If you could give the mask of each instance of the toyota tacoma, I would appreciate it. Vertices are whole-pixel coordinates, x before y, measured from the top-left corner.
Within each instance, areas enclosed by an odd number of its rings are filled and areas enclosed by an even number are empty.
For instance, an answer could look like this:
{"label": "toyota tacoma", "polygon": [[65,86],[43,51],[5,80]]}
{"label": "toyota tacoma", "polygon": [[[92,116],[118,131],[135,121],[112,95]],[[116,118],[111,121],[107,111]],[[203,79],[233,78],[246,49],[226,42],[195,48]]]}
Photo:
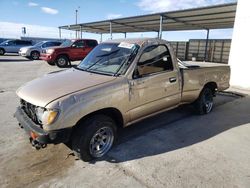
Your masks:
{"label": "toyota tacoma", "polygon": [[27,83],[17,90],[17,94],[20,99],[20,105],[15,113],[15,116],[19,122],[19,125],[25,129],[32,144],[38,149],[45,146],[50,143],[70,143],[72,149],[79,158],[86,161],[102,157],[110,150],[117,137],[117,130],[153,115],[172,109],[183,104],[193,104],[198,114],[206,114],[212,111],[213,105],[213,99],[217,91],[221,91],[229,88],[230,68],[228,65],[202,62],[191,62],[183,63],[176,58],[172,48],[165,40],[145,38],[146,39],[132,39],[112,40],[104,42],[95,47],[80,64],[76,67],[54,73],[51,73]]}

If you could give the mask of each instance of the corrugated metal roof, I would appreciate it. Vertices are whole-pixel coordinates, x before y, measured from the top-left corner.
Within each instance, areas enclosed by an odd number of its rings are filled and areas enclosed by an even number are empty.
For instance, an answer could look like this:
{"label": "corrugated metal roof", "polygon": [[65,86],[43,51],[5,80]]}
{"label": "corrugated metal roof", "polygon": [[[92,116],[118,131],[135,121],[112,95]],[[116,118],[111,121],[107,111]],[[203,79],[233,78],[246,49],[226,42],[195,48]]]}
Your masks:
{"label": "corrugated metal roof", "polygon": [[235,18],[236,10],[237,3],[229,3],[231,4],[226,4],[204,7],[182,10],[144,15],[129,17],[107,20],[87,23],[83,23],[72,25],[61,26],[58,28],[70,30],[79,31],[82,26],[82,31],[96,33],[110,33],[110,21],[112,24],[112,33],[138,32],[159,31],[160,17],[162,16],[163,20],[162,25],[162,31],[170,31],[191,30],[208,29],[212,29],[233,28]]}

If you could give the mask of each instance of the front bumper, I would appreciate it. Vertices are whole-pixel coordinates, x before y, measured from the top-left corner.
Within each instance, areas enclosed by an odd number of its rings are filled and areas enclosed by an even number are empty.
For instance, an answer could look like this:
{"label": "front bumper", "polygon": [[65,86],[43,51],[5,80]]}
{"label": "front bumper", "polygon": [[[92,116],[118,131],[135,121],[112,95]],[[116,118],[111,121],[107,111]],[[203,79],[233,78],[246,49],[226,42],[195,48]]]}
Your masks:
{"label": "front bumper", "polygon": [[54,62],[55,60],[55,58],[53,54],[46,54],[42,53],[40,56],[40,59],[48,62]]}
{"label": "front bumper", "polygon": [[25,57],[29,57],[30,56],[28,52],[23,52],[19,51],[19,56]]}
{"label": "front bumper", "polygon": [[38,125],[33,122],[20,107],[18,107],[14,115],[14,116],[18,121],[19,122],[21,127],[23,127],[27,134],[29,135],[30,139],[33,139],[42,144],[48,144],[52,143],[54,144],[65,143],[69,141],[72,129],[70,128],[56,130],[50,131],[46,131],[44,130]]}

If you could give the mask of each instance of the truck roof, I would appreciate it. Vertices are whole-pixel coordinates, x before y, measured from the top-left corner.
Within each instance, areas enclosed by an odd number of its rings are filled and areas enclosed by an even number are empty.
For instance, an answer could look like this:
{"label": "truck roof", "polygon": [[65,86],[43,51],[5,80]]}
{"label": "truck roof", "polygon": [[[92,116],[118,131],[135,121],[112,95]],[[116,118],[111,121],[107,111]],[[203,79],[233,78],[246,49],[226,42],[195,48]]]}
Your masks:
{"label": "truck roof", "polygon": [[142,44],[150,42],[151,43],[167,43],[167,41],[162,39],[154,38],[131,38],[127,39],[118,39],[108,40],[103,43],[118,43],[125,42],[130,43],[137,44],[141,46]]}

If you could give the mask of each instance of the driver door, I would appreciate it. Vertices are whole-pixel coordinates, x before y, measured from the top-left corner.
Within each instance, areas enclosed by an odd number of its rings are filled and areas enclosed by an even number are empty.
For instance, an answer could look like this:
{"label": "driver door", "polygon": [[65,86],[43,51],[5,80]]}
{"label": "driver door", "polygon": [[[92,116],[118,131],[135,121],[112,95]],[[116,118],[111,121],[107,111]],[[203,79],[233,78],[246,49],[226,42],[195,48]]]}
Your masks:
{"label": "driver door", "polygon": [[77,41],[73,44],[71,48],[72,60],[81,60],[86,56],[85,53],[86,55],[85,48],[85,44],[83,40],[79,40]]}
{"label": "driver door", "polygon": [[170,54],[166,45],[154,45],[146,48],[143,52],[140,58],[134,73],[133,80],[129,80],[129,99],[130,109],[129,113],[131,122],[143,117],[159,111],[165,109],[172,107],[176,105],[180,102],[181,97],[181,93],[179,80],[178,75],[178,71],[174,68]]}

